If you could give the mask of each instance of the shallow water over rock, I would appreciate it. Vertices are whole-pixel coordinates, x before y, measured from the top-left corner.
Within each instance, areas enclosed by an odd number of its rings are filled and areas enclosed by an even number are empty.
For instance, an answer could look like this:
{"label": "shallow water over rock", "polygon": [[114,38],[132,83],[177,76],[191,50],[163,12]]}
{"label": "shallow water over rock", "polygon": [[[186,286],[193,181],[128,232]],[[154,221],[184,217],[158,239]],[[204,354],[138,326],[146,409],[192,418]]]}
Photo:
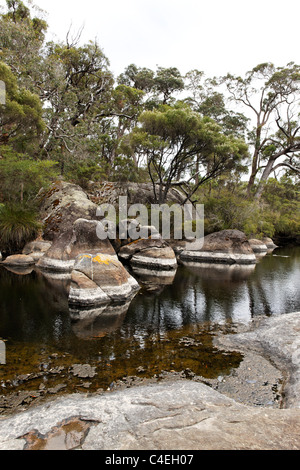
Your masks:
{"label": "shallow water over rock", "polygon": [[[15,401],[22,407],[46,395],[69,392],[106,390],[125,377],[148,378],[159,375],[164,371],[175,373],[186,371],[186,376],[195,375],[214,380],[227,375],[241,364],[243,357],[240,353],[217,349],[212,342],[216,335],[232,333],[259,315],[279,315],[300,309],[299,279],[300,275],[300,248],[280,248],[262,258],[256,266],[226,266],[189,263],[178,267],[175,277],[142,272],[132,273],[142,285],[142,289],[129,304],[113,304],[95,309],[76,309],[68,307],[69,278],[61,279],[46,275],[35,269],[23,272],[0,268],[0,339],[6,340],[6,365],[0,366],[0,380],[2,400],[0,407],[4,411],[12,405],[6,398],[15,393]],[[86,370],[88,365],[94,373],[85,375],[73,371]]]}

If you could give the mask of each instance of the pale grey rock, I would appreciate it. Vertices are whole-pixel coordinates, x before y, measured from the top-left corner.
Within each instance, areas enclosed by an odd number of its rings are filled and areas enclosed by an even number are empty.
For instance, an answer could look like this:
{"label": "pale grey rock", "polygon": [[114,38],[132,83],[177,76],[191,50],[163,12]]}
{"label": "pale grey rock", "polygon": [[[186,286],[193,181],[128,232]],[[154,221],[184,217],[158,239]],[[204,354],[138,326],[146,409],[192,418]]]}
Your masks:
{"label": "pale grey rock", "polygon": [[59,235],[70,230],[77,219],[81,218],[90,220],[96,218],[97,205],[90,200],[87,195],[80,186],[62,181],[55,181],[48,190],[40,192],[39,196],[40,204],[40,213],[43,223],[43,236],[44,240],[52,241]]}
{"label": "pale grey rock", "polygon": [[74,395],[67,398],[58,399],[53,402],[0,421],[0,445],[4,448],[10,449],[18,438],[24,439],[33,430],[41,436],[49,434],[53,429],[57,429],[70,418],[93,423],[80,448],[84,450],[207,450],[293,450],[300,449],[299,435],[300,429],[300,410],[258,409],[239,404],[233,400],[222,395],[203,384],[190,381],[180,381],[163,384],[137,387],[90,397],[83,395]]}
{"label": "pale grey rock", "polygon": [[198,239],[193,243],[187,243],[186,249],[180,252],[179,255],[180,260],[185,261],[210,263],[239,264],[256,264],[256,257],[252,249],[246,236],[243,232],[236,230],[224,230],[222,231],[213,233],[206,236],[202,239]]}
{"label": "pale grey rock", "polygon": [[23,450],[26,444],[26,440],[22,439],[13,439],[10,441],[6,441],[5,443],[1,444],[0,445],[0,451],[10,450],[11,451],[19,451]]}
{"label": "pale grey rock", "polygon": [[91,396],[77,394],[57,399],[46,404],[0,420],[0,449],[7,450],[28,446],[30,441],[28,436],[34,433],[45,440],[55,431],[59,431],[72,418],[84,423],[89,423],[89,431],[76,447],[85,450],[212,450],[300,450],[300,391],[299,387],[300,379],[300,311],[289,314],[254,321],[251,330],[242,333],[220,337],[216,343],[224,349],[245,350],[252,350],[270,359],[288,373],[287,379],[285,408],[280,409],[250,406],[239,403],[204,384],[188,380],[173,381],[137,387]]}
{"label": "pale grey rock", "polygon": [[227,347],[237,350],[252,350],[258,352],[271,360],[287,374],[287,382],[285,386],[285,407],[300,408],[300,312],[296,312],[275,317],[260,319],[258,325],[254,325],[252,331],[249,331],[235,335],[227,335],[218,339],[218,344]]}
{"label": "pale grey rock", "polygon": [[249,239],[249,243],[254,253],[267,253],[268,249],[267,245],[260,240],[256,239]]}
{"label": "pale grey rock", "polygon": [[41,240],[36,240],[34,241],[26,244],[22,252],[25,255],[30,255],[34,260],[36,262],[43,257],[46,252],[51,248],[52,243],[50,242],[45,241]]}

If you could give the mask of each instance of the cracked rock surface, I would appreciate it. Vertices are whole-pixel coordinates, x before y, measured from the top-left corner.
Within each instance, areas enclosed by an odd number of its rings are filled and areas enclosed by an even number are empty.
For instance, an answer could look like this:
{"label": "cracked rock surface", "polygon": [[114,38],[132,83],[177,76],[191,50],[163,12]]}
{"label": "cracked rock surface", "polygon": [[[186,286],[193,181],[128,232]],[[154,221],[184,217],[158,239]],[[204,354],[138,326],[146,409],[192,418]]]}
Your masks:
{"label": "cracked rock surface", "polygon": [[[74,395],[12,417],[0,423],[0,450],[13,448],[26,449],[35,448],[39,445],[45,449],[71,449],[96,450],[193,449],[300,449],[300,410],[258,409],[239,404],[203,384],[185,381],[157,385],[143,386],[109,394],[89,397]],[[74,432],[74,420],[77,427]],[[69,424],[70,430],[66,431]]]}

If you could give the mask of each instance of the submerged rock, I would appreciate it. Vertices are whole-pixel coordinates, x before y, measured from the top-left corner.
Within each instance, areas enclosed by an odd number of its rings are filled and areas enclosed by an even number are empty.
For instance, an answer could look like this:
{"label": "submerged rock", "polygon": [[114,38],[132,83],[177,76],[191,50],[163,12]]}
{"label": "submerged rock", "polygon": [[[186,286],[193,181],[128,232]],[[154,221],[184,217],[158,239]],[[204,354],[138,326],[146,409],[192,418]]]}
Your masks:
{"label": "submerged rock", "polygon": [[246,236],[243,232],[236,230],[224,230],[222,231],[213,233],[206,236],[202,239],[189,244],[189,249],[181,251],[179,255],[180,260],[196,262],[203,262],[233,264],[256,264],[256,258],[254,253]]}

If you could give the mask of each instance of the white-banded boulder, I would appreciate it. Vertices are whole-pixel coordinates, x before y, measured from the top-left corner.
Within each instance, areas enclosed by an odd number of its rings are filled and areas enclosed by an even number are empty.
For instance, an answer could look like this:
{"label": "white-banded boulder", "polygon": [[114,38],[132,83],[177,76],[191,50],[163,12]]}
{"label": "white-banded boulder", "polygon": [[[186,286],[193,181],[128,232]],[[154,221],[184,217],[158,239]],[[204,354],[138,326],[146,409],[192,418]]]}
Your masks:
{"label": "white-banded boulder", "polygon": [[133,297],[139,289],[139,284],[127,271],[115,255],[99,253],[98,254],[82,253],[76,259],[71,276],[71,283],[69,295],[69,303],[73,305],[92,306],[113,302],[124,302]]}
{"label": "white-banded boulder", "polygon": [[203,239],[197,240],[193,243],[187,243],[186,249],[180,253],[180,260],[184,262],[195,262],[235,264],[256,264],[256,257],[245,234],[238,230],[224,230],[222,231],[213,233],[206,236]]}
{"label": "white-banded boulder", "polygon": [[256,239],[249,239],[249,243],[254,253],[263,254],[267,253],[268,249],[266,245],[260,240]]}
{"label": "white-banded boulder", "polygon": [[71,230],[61,233],[53,242],[50,248],[40,260],[38,261],[37,266],[41,269],[62,272],[71,272],[74,266],[77,256],[86,252],[97,255],[98,253],[114,255],[116,254],[109,240],[108,239],[100,240],[97,234],[97,229],[99,222],[95,220],[78,219],[73,224]]}
{"label": "white-banded boulder", "polygon": [[153,269],[157,270],[161,269],[166,270],[173,270],[177,268],[177,262],[175,254],[172,248],[168,244],[168,243],[161,238],[151,238],[153,237],[145,239],[139,239],[124,246],[119,250],[118,255],[121,259],[126,260],[133,266],[143,267],[149,269]]}
{"label": "white-banded boulder", "polygon": [[105,305],[109,303],[110,299],[104,291],[94,282],[87,276],[81,272],[73,269],[71,276],[71,283],[69,295],[69,305],[79,305],[83,307],[92,307],[96,306]]}
{"label": "white-banded boulder", "polygon": [[268,250],[269,251],[274,249],[278,247],[273,241],[270,237],[264,237],[262,240],[262,241],[266,246]]}

